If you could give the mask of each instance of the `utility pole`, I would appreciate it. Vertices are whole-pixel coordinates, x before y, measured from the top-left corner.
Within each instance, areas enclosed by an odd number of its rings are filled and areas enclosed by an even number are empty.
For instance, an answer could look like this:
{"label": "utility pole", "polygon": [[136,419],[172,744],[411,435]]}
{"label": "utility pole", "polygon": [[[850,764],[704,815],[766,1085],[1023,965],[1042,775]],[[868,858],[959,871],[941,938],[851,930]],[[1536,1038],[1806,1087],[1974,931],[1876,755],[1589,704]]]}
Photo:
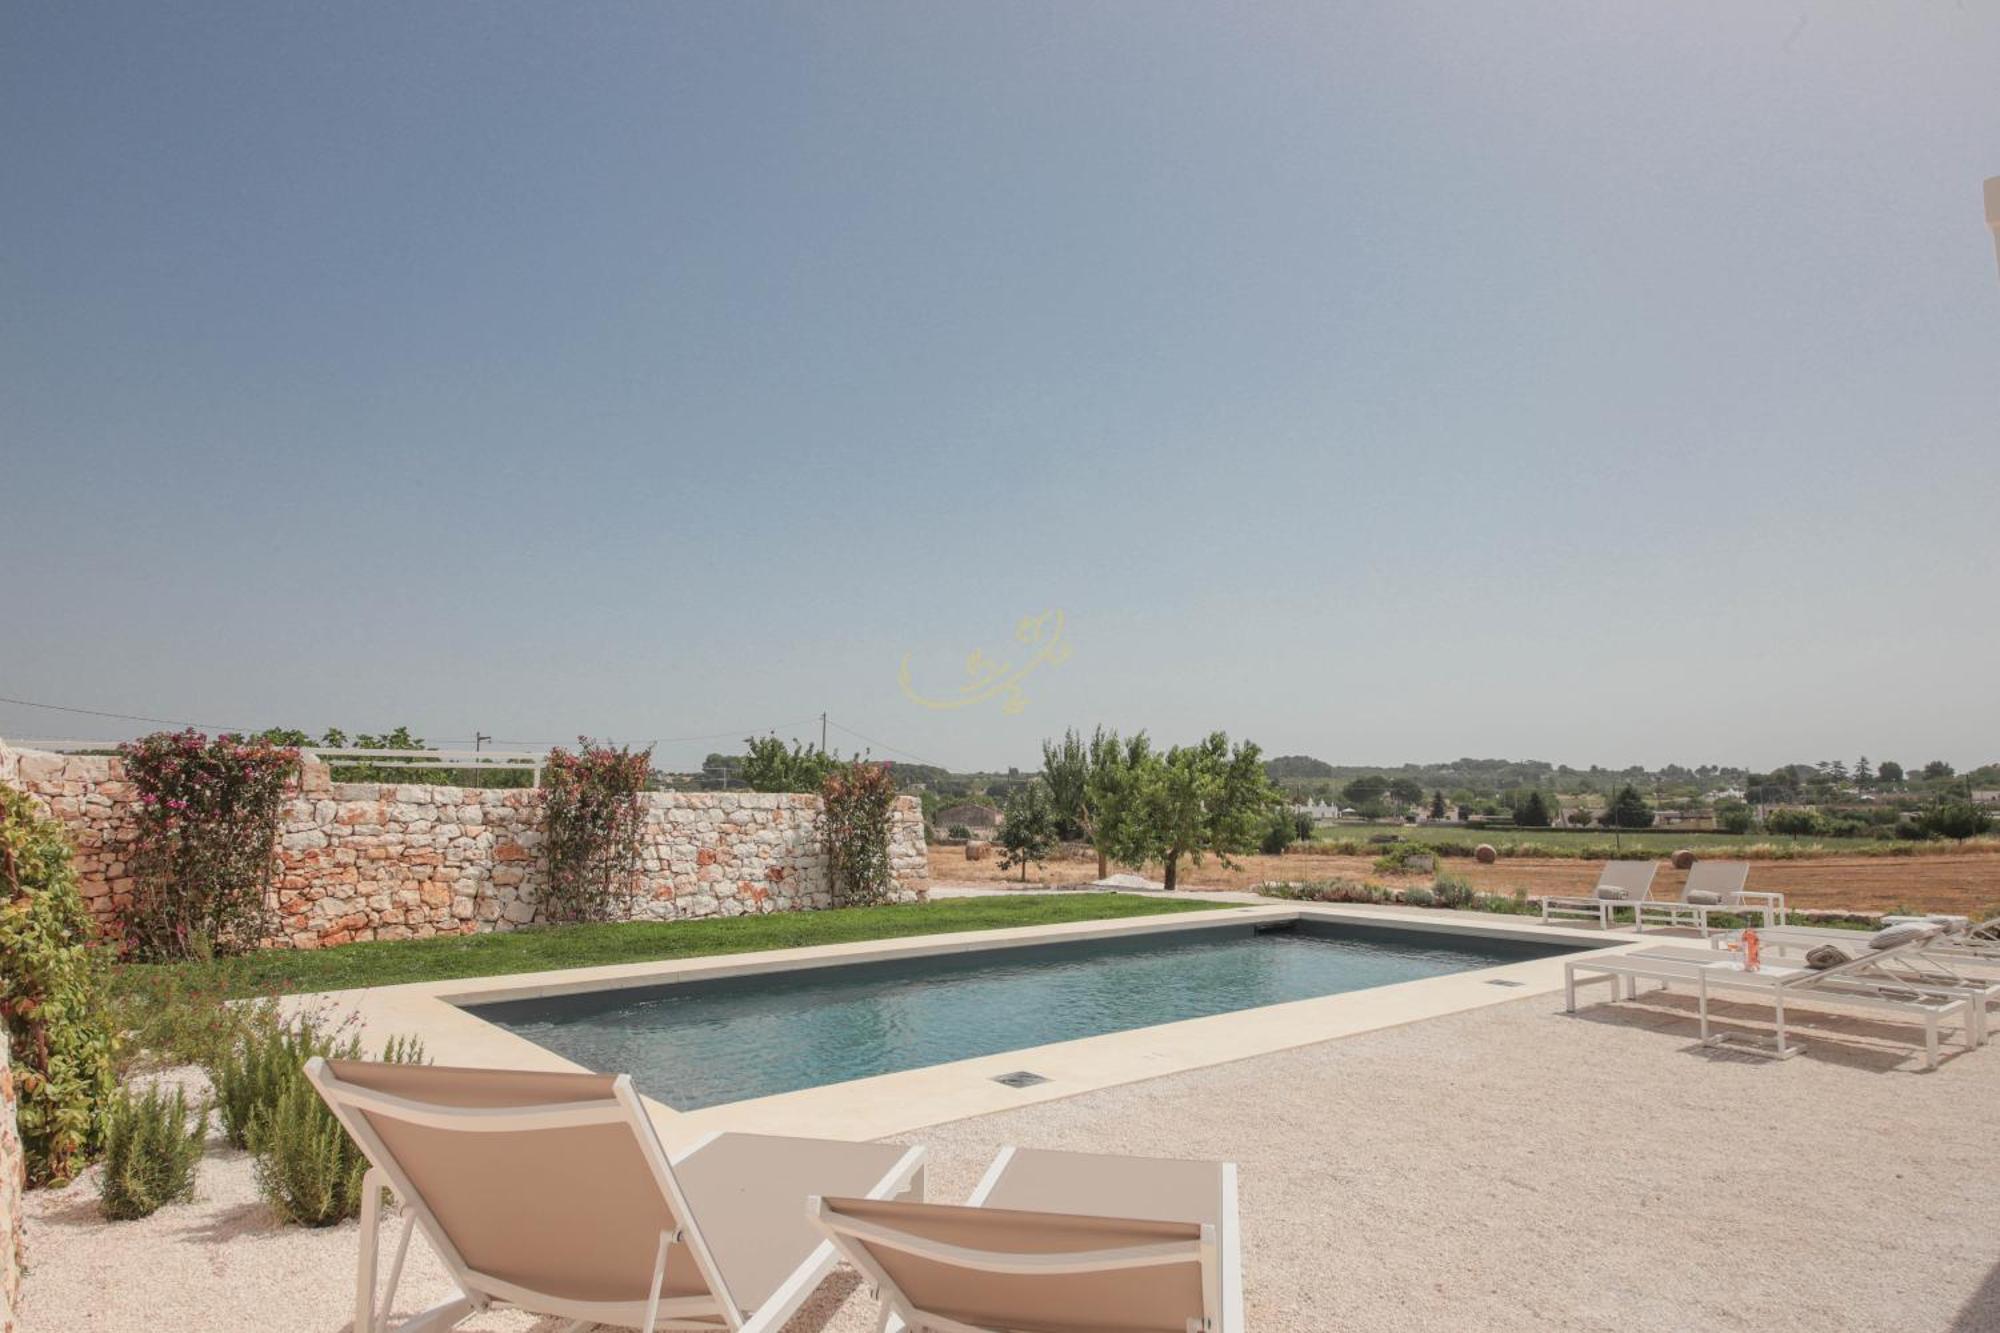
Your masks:
{"label": "utility pole", "polygon": [[821,715],[822,731],[822,741],[821,748],[822,754],[827,753],[827,714],[824,710]]}
{"label": "utility pole", "polygon": [[481,751],[484,742],[492,739],[491,736],[475,730],[475,754]]}

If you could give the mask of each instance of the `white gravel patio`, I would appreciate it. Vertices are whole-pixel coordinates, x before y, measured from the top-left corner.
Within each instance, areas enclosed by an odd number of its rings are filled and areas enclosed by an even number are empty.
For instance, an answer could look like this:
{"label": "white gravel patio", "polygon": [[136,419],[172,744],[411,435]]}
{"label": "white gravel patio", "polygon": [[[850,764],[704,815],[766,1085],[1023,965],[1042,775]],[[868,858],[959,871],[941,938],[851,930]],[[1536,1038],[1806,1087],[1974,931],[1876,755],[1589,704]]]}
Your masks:
{"label": "white gravel patio", "polygon": [[[931,1146],[930,1197],[961,1199],[1000,1144],[1225,1158],[1240,1162],[1249,1329],[1258,1331],[1791,1329],[1962,1333],[2000,1329],[2000,1165],[1989,1141],[2000,1094],[2000,1050],[1952,1051],[1938,1072],[1922,1074],[1908,1047],[1863,1019],[1801,1025],[1809,1053],[1788,1063],[1696,1046],[1685,1000],[1669,996],[1561,1015],[1559,999],[1545,996],[936,1127],[908,1137]],[[273,1225],[257,1200],[243,1155],[216,1151],[205,1161],[198,1200],[129,1224],[99,1221],[91,1181],[30,1196],[25,1331],[290,1330],[330,1333],[349,1327],[355,1226],[312,1232]],[[843,1274],[790,1327],[790,1333],[866,1333],[873,1303]],[[401,1304],[412,1310],[444,1294],[441,1272],[417,1244]],[[468,1321],[468,1331],[554,1327],[512,1314]]]}

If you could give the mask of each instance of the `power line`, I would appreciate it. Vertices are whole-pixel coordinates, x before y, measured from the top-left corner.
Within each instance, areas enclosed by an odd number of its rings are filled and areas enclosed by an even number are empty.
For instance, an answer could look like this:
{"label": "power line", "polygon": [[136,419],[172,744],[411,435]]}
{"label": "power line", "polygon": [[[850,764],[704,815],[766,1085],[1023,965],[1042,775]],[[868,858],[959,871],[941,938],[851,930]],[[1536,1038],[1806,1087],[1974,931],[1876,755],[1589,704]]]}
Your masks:
{"label": "power line", "polygon": [[0,703],[109,719],[150,723],[161,725],[225,731],[246,731],[251,729],[222,724],[202,723],[54,704],[0,696]]}
{"label": "power line", "polygon": [[921,756],[876,740],[841,723],[833,722],[829,719],[830,725],[871,745],[886,751],[932,767],[944,768]]}

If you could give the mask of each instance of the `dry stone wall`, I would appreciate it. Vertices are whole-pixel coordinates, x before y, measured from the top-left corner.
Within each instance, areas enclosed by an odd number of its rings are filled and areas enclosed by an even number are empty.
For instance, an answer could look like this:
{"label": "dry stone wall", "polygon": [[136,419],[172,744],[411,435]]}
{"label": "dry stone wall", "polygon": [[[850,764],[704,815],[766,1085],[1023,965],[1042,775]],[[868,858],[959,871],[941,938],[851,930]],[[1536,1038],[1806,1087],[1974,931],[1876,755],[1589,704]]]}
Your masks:
{"label": "dry stone wall", "polygon": [[[539,888],[539,841],[533,791],[406,784],[332,783],[323,764],[307,763],[280,831],[276,945],[309,948],[368,939],[401,939],[508,929],[535,921]],[[817,796],[742,792],[686,793],[646,793],[640,886],[627,914],[631,919],[668,920],[826,907],[831,903],[824,856],[817,833],[820,802]],[[134,888],[126,859],[135,794],[116,758],[10,750],[0,742],[0,777],[41,799],[71,829],[83,895],[99,922],[114,927]],[[902,896],[923,896],[928,874],[920,806],[908,797],[898,799],[892,831],[892,870]]]}
{"label": "dry stone wall", "polygon": [[15,1331],[23,1263],[22,1200],[26,1160],[17,1124],[17,1096],[11,1064],[10,1045],[4,1033],[0,1033],[0,1333]]}

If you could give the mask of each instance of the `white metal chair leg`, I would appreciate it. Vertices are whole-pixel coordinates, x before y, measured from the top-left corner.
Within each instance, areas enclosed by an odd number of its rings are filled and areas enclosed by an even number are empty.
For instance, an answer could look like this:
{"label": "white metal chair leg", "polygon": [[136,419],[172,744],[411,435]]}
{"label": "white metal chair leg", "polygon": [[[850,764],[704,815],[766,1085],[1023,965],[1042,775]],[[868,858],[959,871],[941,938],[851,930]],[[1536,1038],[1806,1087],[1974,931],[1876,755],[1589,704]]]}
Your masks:
{"label": "white metal chair leg", "polygon": [[653,1333],[657,1325],[658,1311],[672,1233],[663,1231],[660,1235],[655,1264],[652,1275],[643,1329],[645,1333]]}
{"label": "white metal chair leg", "polygon": [[376,1333],[375,1304],[375,1288],[379,1243],[379,1219],[381,1192],[387,1182],[379,1168],[371,1167],[364,1175],[360,1224],[356,1281],[354,1333]]}

